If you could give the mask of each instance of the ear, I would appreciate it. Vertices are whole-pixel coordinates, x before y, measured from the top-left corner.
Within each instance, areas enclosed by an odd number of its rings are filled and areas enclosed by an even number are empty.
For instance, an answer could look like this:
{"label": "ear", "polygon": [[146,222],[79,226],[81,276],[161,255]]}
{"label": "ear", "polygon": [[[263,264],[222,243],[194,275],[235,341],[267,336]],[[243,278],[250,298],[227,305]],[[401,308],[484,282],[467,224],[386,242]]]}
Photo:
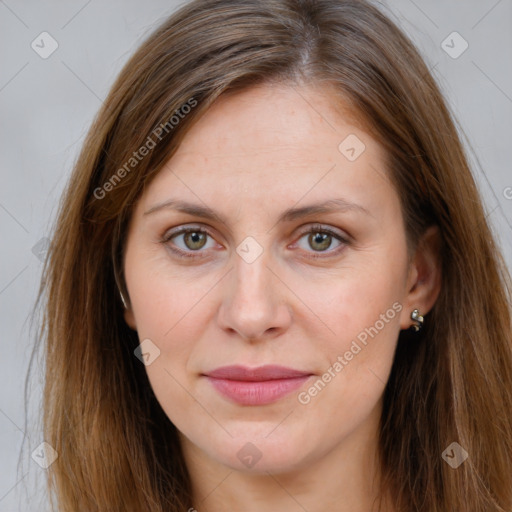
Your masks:
{"label": "ear", "polygon": [[406,296],[404,300],[404,306],[401,317],[401,329],[408,329],[415,323],[410,317],[411,313],[414,309],[418,309],[420,314],[424,316],[431,310],[437,299],[441,288],[441,273],[440,254],[441,238],[438,226],[431,226],[426,231],[419,241],[415,254],[410,264],[407,281]]}
{"label": "ear", "polygon": [[137,330],[136,325],[135,318],[133,312],[130,307],[129,308],[124,310],[124,317],[125,321],[130,328],[136,331]]}
{"label": "ear", "polygon": [[132,308],[131,309],[131,304],[126,304],[126,302],[124,299],[122,293],[121,296],[124,305],[124,313],[123,311],[125,321],[130,328],[136,331],[136,323]]}

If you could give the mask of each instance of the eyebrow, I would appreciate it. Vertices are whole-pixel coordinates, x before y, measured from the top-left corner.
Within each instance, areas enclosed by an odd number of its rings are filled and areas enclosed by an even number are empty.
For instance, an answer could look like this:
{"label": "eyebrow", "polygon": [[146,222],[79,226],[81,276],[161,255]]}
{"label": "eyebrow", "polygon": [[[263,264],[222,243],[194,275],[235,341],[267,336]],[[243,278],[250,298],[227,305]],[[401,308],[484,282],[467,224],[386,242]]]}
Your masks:
{"label": "eyebrow", "polygon": [[[293,207],[286,210],[280,215],[277,222],[289,222],[315,214],[351,211],[359,212],[374,217],[369,211],[361,205],[347,201],[341,198],[336,198],[322,202],[300,207]],[[181,200],[169,199],[152,207],[143,214],[148,215],[161,210],[167,209],[171,209],[202,218],[210,220],[215,220],[227,225],[227,220],[220,214],[209,207],[191,203]]]}

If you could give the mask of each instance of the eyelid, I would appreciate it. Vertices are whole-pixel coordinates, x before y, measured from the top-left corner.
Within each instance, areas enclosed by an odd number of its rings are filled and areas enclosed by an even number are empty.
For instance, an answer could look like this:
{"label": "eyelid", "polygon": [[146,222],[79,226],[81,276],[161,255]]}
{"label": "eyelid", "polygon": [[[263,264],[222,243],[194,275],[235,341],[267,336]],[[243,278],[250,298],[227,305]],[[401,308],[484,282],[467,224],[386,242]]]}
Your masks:
{"label": "eyelid", "polygon": [[334,236],[347,243],[348,243],[350,239],[349,235],[342,231],[332,227],[328,225],[324,225],[319,223],[308,223],[304,229],[300,231],[300,236],[303,236],[305,234],[316,231],[321,232],[325,232],[330,234]]}
{"label": "eyelid", "polygon": [[200,224],[185,224],[177,227],[169,229],[165,231],[161,238],[167,240],[171,239],[173,237],[184,233],[196,231],[205,233],[213,237],[211,230],[204,226]]}

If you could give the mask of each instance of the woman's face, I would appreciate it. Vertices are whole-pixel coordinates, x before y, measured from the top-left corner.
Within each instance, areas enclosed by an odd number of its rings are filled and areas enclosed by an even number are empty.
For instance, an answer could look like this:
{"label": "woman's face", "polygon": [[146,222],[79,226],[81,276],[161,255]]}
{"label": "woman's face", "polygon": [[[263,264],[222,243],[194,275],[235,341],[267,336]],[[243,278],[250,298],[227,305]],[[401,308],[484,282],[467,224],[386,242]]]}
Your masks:
{"label": "woman's face", "polygon": [[[188,133],[178,151],[146,189],[131,218],[124,264],[131,309],[126,312],[127,323],[138,331],[150,383],[161,406],[178,429],[186,449],[228,467],[257,472],[294,470],[347,446],[355,446],[365,432],[375,436],[383,391],[390,372],[399,330],[411,326],[410,274],[399,198],[384,169],[384,152],[374,139],[356,127],[336,108],[331,89],[287,86],[260,86],[219,99]],[[247,371],[271,365],[288,368],[268,368],[259,373]],[[215,372],[219,368],[235,365],[239,368]],[[200,214],[213,211],[214,217]]]}

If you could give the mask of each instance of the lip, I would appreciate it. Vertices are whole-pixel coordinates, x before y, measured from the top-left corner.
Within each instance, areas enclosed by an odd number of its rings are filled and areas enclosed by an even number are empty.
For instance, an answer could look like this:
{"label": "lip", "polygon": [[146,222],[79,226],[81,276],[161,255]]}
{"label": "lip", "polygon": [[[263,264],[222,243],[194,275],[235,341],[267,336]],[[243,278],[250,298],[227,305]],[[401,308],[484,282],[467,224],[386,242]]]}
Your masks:
{"label": "lip", "polygon": [[250,368],[238,365],[221,367],[204,374],[215,389],[221,394],[232,401],[241,405],[263,405],[275,402],[297,389],[312,375],[312,373],[281,366],[273,365],[267,365],[254,368]]}

